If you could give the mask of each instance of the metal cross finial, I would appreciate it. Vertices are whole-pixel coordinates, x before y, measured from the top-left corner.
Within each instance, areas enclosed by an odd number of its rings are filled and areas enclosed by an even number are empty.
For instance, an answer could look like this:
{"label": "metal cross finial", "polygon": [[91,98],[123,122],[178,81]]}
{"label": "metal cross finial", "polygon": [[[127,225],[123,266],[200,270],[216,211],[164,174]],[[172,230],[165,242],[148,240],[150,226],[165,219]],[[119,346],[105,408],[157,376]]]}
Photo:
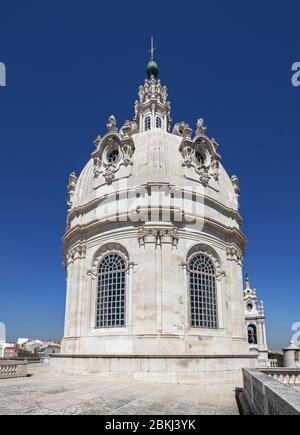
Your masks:
{"label": "metal cross finial", "polygon": [[151,37],[151,48],[149,52],[151,53],[151,59],[153,62],[154,58],[154,52],[156,49],[154,46],[154,39],[155,38]]}

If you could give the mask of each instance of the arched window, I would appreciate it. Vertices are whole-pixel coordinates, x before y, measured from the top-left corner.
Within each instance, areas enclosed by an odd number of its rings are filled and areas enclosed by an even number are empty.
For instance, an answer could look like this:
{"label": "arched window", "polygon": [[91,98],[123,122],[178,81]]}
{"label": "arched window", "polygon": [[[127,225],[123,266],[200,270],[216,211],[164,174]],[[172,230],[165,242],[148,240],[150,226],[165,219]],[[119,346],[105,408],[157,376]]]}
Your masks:
{"label": "arched window", "polygon": [[257,330],[255,325],[249,325],[247,329],[248,339],[248,343],[251,344],[257,344]]}
{"label": "arched window", "polygon": [[160,117],[156,117],[156,128],[162,128],[162,119]]}
{"label": "arched window", "polygon": [[146,116],[145,121],[144,119],[145,127],[145,131],[150,130],[151,128],[151,118],[150,116]]}
{"label": "arched window", "polygon": [[98,273],[97,305],[96,310],[96,328],[106,328],[125,327],[126,308],[126,263],[122,256],[116,253],[112,253],[104,257],[99,266]]}
{"label": "arched window", "polygon": [[204,255],[200,254],[193,257],[192,258],[189,263],[190,283],[190,291],[191,327],[196,328],[209,328],[211,329],[218,328],[217,304],[216,285],[216,277],[214,265],[209,258]]}

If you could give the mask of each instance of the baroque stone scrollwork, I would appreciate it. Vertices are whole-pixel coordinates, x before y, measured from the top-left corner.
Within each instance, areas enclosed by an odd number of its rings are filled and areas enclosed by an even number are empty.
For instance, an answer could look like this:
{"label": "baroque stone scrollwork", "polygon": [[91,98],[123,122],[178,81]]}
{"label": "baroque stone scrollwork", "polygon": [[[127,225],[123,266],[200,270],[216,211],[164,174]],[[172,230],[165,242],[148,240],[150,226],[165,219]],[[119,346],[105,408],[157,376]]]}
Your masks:
{"label": "baroque stone scrollwork", "polygon": [[117,132],[116,119],[113,114],[109,118],[107,125],[108,131],[111,132]]}
{"label": "baroque stone scrollwork", "polygon": [[202,118],[197,121],[196,136],[193,141],[191,138],[192,131],[187,124],[183,123],[177,124],[174,129],[175,134],[183,137],[180,149],[183,159],[182,165],[188,168],[194,168],[195,172],[198,174],[200,183],[205,187],[208,186],[211,179],[218,181],[219,175],[219,163],[221,158],[217,151],[218,145],[216,141],[205,136],[205,133],[207,129],[204,124],[204,120]]}
{"label": "baroque stone scrollwork", "polygon": [[196,129],[196,136],[204,135],[206,133],[207,129],[206,125],[205,127],[204,119],[203,118],[199,118],[201,119],[198,119]]}
{"label": "baroque stone scrollwork", "polygon": [[239,204],[240,198],[240,192],[239,181],[237,176],[233,175],[231,178],[231,180],[236,196],[238,204]]}
{"label": "baroque stone scrollwork", "polygon": [[227,259],[230,261],[234,261],[241,265],[243,264],[243,254],[239,249],[234,246],[228,246],[226,250]]}
{"label": "baroque stone scrollwork", "polygon": [[111,184],[115,178],[115,173],[116,173],[118,169],[116,165],[108,164],[104,163],[104,166],[105,170],[103,171],[103,175],[107,183],[107,184]]}
{"label": "baroque stone scrollwork", "polygon": [[190,138],[191,140],[192,130],[188,124],[184,122],[176,123],[173,129],[172,134],[186,138]]}
{"label": "baroque stone scrollwork", "polygon": [[98,137],[94,142],[97,149],[92,155],[94,163],[94,177],[97,178],[102,174],[107,184],[111,184],[116,177],[116,174],[119,170],[121,166],[127,167],[132,164],[132,158],[134,151],[134,143],[132,139],[132,134],[136,133],[137,127],[134,122],[127,121],[118,133],[114,117],[110,117],[108,125],[109,133],[104,138]]}
{"label": "baroque stone scrollwork", "polygon": [[72,172],[69,177],[69,181],[67,189],[67,193],[68,199],[67,201],[68,211],[72,208],[74,194],[78,179],[75,173],[76,172]]}
{"label": "baroque stone scrollwork", "polygon": [[157,246],[166,243],[174,245],[172,246],[177,246],[179,238],[178,233],[178,229],[173,226],[171,227],[164,227],[150,226],[146,225],[139,230],[138,237],[139,246],[143,246],[148,243],[153,243]]}
{"label": "baroque stone scrollwork", "polygon": [[210,175],[207,167],[201,166],[197,171],[199,175],[199,179],[203,186],[207,186],[211,177],[211,175]]}
{"label": "baroque stone scrollwork", "polygon": [[65,267],[67,267],[72,263],[79,259],[84,259],[86,255],[86,245],[83,243],[81,243],[73,247],[66,252],[65,255],[64,261]]}

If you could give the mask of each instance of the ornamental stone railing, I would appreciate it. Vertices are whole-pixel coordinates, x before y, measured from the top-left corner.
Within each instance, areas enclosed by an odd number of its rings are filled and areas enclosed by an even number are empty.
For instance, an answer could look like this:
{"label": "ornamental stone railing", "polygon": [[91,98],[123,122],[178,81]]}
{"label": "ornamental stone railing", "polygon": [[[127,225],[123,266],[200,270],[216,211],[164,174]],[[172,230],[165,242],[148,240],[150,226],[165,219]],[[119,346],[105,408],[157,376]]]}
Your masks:
{"label": "ornamental stone railing", "polygon": [[[300,393],[294,389],[277,380],[273,379],[272,373],[277,372],[277,377],[280,377],[279,372],[282,372],[283,379],[288,379],[283,375],[286,373],[286,369],[267,369],[261,370],[247,369],[243,369],[243,395],[253,415],[300,415]],[[292,374],[289,379],[294,379]],[[298,378],[299,373],[295,376],[295,378]],[[292,385],[291,383],[287,385]]]}
{"label": "ornamental stone railing", "polygon": [[27,362],[25,361],[13,361],[3,360],[5,361],[0,361],[0,379],[11,378],[22,377],[26,377],[27,375]]}
{"label": "ornamental stone railing", "polygon": [[267,360],[258,360],[258,367],[259,369],[272,368],[277,368],[278,366],[278,360],[276,359],[269,359]]}
{"label": "ornamental stone railing", "polygon": [[268,368],[266,369],[261,369],[260,371],[268,376],[268,377],[273,379],[281,383],[291,386],[300,386],[300,369],[294,368],[296,369],[290,368]]}

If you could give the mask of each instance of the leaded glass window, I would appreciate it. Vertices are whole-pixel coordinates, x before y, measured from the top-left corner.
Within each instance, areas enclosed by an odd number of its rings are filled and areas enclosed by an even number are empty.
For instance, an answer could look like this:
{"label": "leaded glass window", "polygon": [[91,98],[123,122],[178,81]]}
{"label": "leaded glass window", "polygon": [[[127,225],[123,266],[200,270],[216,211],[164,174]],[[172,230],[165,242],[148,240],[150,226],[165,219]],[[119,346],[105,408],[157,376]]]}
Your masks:
{"label": "leaded glass window", "polygon": [[116,253],[112,253],[103,258],[99,266],[98,273],[97,303],[96,312],[96,328],[106,328],[125,327],[126,311],[126,263],[122,256]]}
{"label": "leaded glass window", "polygon": [[150,130],[151,128],[151,118],[152,117],[148,116],[146,117],[144,123],[145,121],[145,131]]}
{"label": "leaded glass window", "polygon": [[216,277],[214,265],[208,257],[200,254],[192,258],[189,263],[190,283],[190,317],[191,327],[196,328],[209,328],[211,329],[218,328],[217,304],[216,285]]}
{"label": "leaded glass window", "polygon": [[162,128],[162,119],[160,117],[156,117],[156,127],[158,128]]}

